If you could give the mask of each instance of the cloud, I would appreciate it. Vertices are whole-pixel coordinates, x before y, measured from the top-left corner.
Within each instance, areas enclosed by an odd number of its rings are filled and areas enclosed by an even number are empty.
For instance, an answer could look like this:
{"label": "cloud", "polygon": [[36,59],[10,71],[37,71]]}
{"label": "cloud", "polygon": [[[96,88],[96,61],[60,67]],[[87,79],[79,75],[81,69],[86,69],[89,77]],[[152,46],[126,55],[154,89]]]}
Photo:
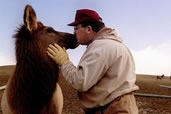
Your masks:
{"label": "cloud", "polygon": [[163,74],[171,76],[171,72],[171,41],[167,41],[169,42],[165,42],[158,46],[157,47],[149,46],[146,48],[142,50],[137,51],[133,50],[131,50],[132,53],[134,57],[136,68],[136,73],[145,74],[150,74],[159,75]]}
{"label": "cloud", "polygon": [[0,66],[10,65],[14,65],[16,63],[14,58],[11,57],[7,55],[0,53]]}

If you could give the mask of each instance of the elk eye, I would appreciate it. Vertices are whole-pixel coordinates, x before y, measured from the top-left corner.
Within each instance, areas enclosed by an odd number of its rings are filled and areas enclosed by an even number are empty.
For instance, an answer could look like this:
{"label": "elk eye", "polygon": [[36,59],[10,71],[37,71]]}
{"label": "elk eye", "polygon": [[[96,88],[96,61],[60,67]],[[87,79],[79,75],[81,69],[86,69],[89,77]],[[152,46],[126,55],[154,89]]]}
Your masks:
{"label": "elk eye", "polygon": [[56,31],[52,28],[48,28],[47,31],[47,32],[51,33]]}

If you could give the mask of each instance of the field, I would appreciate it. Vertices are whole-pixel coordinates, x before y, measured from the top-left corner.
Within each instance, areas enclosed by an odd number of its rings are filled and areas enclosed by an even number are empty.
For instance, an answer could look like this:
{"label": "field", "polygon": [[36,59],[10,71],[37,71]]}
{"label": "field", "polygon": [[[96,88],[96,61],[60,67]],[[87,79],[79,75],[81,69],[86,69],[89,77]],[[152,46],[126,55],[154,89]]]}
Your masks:
{"label": "field", "polygon": [[[156,76],[148,75],[143,75],[137,74],[137,79],[136,84],[141,88],[135,93],[146,93],[151,94],[166,95],[171,96],[171,88],[160,87],[160,85],[164,85],[171,86],[171,80],[167,77],[165,77],[161,80],[157,80]],[[171,98],[164,98],[152,97],[136,96],[137,103],[139,110],[139,114],[171,114]],[[59,82],[62,88],[64,96],[64,107],[63,114],[83,114],[83,112],[80,107],[81,107],[77,97],[77,91],[72,88],[61,76]],[[4,86],[11,75],[15,67],[16,66],[3,66],[1,67],[0,68],[0,86]],[[0,92],[0,98],[1,98],[3,91],[2,89]],[[2,114],[1,110],[0,109],[0,114]]]}

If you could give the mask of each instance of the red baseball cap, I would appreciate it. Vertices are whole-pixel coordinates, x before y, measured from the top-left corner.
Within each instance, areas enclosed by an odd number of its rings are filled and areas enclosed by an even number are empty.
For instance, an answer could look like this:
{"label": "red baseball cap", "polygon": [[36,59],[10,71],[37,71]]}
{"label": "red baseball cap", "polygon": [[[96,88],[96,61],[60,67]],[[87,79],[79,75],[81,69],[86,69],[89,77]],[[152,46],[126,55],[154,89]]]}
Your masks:
{"label": "red baseball cap", "polygon": [[99,16],[97,12],[89,9],[81,9],[76,11],[75,21],[67,25],[70,26],[74,26],[80,23],[90,21],[97,21],[102,22],[102,18]]}

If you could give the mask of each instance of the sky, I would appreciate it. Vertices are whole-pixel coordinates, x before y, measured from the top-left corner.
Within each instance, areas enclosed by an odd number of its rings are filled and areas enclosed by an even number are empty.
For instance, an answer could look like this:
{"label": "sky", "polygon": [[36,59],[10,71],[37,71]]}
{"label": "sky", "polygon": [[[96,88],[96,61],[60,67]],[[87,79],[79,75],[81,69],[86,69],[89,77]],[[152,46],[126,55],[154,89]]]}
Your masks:
{"label": "sky", "polygon": [[[132,52],[135,61],[136,69],[136,74],[141,74],[160,75],[164,74],[167,76],[171,76],[171,11],[171,0],[83,0],[21,0],[0,0],[0,62],[0,66],[11,65],[15,65],[15,48],[13,36],[15,34],[15,30],[23,23],[23,19],[24,9],[27,4],[30,4],[34,9],[37,15],[37,19],[43,23],[48,26],[52,26],[55,30],[66,32],[73,33],[73,28],[66,25],[73,21],[75,17],[76,10],[81,9],[92,9],[98,12],[101,17],[102,17],[103,21],[107,27],[114,28],[122,38],[124,42]],[[85,46],[80,46],[73,50],[68,50],[69,56],[71,61],[76,65],[77,65],[80,59],[86,48]]]}

